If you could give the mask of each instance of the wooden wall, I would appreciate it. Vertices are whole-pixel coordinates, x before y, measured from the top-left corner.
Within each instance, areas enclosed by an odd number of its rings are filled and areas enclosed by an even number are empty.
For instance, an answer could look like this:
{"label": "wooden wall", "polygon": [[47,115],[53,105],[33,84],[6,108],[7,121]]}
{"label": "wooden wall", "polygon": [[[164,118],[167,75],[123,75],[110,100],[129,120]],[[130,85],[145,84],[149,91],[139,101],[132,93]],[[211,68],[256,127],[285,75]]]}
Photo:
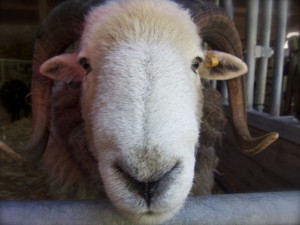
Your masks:
{"label": "wooden wall", "polygon": [[[279,133],[281,136],[278,140],[258,155],[251,157],[242,154],[238,149],[237,143],[234,139],[233,131],[230,125],[227,126],[224,133],[224,140],[221,147],[220,145],[217,149],[217,153],[220,160],[216,175],[216,180],[227,192],[234,193],[256,192],[273,191],[296,190],[300,190],[300,130],[298,127],[287,130],[279,121],[273,121],[273,125],[276,129],[276,122]],[[267,127],[263,122],[258,126],[254,126],[250,124],[250,131],[253,136],[256,137],[265,133],[270,126]],[[289,131],[292,135],[288,135]],[[298,140],[294,138],[298,136]],[[263,126],[267,129],[262,129]],[[291,138],[288,136],[294,136]]]}

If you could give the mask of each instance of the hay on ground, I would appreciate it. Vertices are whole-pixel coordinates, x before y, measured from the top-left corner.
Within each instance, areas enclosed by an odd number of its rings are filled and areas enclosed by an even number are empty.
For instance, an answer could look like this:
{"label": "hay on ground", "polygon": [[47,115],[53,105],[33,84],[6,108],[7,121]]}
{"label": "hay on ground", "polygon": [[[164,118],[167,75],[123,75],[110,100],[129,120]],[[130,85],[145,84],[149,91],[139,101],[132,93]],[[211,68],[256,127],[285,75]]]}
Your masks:
{"label": "hay on ground", "polygon": [[[9,199],[51,199],[48,188],[46,180],[46,176],[41,168],[38,163],[18,162],[12,159],[1,151],[0,152],[0,200]],[[31,123],[30,119],[22,119],[13,123],[7,124],[0,126],[0,140],[5,143],[17,152],[20,153],[20,147],[25,145],[29,137],[31,130]]]}

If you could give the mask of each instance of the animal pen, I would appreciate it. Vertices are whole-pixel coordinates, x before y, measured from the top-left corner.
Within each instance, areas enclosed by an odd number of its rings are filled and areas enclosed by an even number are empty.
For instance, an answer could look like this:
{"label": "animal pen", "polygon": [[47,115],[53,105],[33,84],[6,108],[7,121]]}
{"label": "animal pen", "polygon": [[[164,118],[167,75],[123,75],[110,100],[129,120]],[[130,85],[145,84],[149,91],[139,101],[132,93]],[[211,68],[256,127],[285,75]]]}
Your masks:
{"label": "animal pen", "polygon": [[[245,21],[246,27],[244,44],[245,48],[245,60],[248,66],[246,107],[250,131],[255,137],[273,131],[279,132],[279,139],[262,152],[254,156],[247,156],[239,151],[238,145],[234,138],[234,132],[229,121],[225,128],[222,145],[217,146],[217,154],[219,158],[219,165],[215,174],[217,184],[221,190],[219,194],[207,196],[189,197],[181,211],[173,218],[163,224],[213,224],[217,225],[226,224],[244,224],[255,225],[262,224],[295,225],[300,224],[300,102],[300,86],[299,23],[298,27],[298,36],[287,39],[288,10],[290,1],[284,0],[247,0],[246,15]],[[117,213],[113,206],[106,200],[47,200],[50,196],[44,195],[45,199],[33,200],[0,200],[0,225],[19,225],[59,224],[64,225],[79,224],[131,224]],[[226,94],[226,87],[223,82],[212,82],[213,86],[221,91],[224,97],[223,103],[225,112],[229,114],[228,100]],[[234,19],[234,5],[236,1],[230,0],[214,1],[225,8],[230,17]],[[290,44],[289,49],[294,45],[295,51],[288,52],[283,48],[287,40]],[[295,91],[291,86],[290,80],[299,83]],[[296,63],[287,64],[285,61],[288,57],[291,62],[296,58]],[[3,69],[6,60],[0,61]],[[272,30],[275,38],[271,44]],[[292,41],[297,37],[298,44]]]}

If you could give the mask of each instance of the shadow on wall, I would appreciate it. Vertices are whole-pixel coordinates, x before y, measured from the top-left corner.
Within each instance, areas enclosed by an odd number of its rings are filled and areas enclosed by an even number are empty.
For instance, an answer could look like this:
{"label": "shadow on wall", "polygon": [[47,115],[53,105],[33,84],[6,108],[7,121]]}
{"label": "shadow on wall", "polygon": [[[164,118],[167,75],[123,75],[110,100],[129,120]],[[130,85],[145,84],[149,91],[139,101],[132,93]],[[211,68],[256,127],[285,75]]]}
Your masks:
{"label": "shadow on wall", "polygon": [[30,89],[24,82],[20,80],[14,79],[15,80],[7,81],[1,86],[0,91],[0,102],[6,113],[3,114],[5,115],[8,113],[10,117],[10,121],[13,122],[20,119],[22,117],[28,117],[30,113],[31,109],[30,104]]}
{"label": "shadow on wall", "polygon": [[0,58],[21,59],[26,59],[30,60],[32,59],[32,55],[35,37],[36,30],[37,26],[35,25],[14,25],[10,24],[8,25],[0,24],[1,35],[0,38]]}

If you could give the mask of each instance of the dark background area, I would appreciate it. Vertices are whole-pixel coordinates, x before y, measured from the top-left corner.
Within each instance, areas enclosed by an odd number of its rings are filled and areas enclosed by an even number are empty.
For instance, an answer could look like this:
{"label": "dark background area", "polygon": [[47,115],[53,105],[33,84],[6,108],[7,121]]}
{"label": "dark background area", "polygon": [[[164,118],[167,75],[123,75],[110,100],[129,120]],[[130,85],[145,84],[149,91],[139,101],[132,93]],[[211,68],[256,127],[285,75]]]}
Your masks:
{"label": "dark background area", "polygon": [[[1,0],[0,3],[0,58],[31,59],[35,33],[36,28],[51,9],[63,1],[61,0],[9,0],[11,1]],[[233,1],[234,9],[234,20],[241,37],[242,42],[245,43],[245,32],[246,4],[247,1],[235,0]],[[289,7],[287,33],[300,30],[300,0],[285,0],[289,2]],[[278,9],[275,0],[273,10],[273,16],[271,46],[275,38],[275,29],[276,25],[275,16]],[[259,31],[258,36],[259,38]]]}

